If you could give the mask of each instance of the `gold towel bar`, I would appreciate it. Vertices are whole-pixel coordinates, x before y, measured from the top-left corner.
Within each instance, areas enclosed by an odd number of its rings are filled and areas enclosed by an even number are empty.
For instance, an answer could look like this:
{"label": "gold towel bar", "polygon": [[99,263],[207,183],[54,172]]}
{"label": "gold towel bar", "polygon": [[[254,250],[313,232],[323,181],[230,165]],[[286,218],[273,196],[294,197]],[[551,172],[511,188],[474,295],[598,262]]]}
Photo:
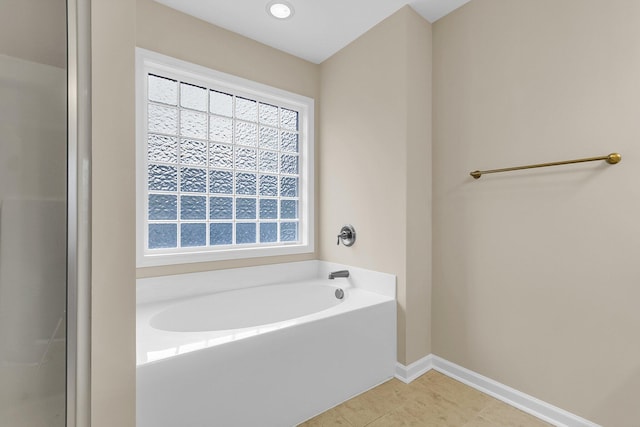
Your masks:
{"label": "gold towel bar", "polygon": [[544,167],[578,163],[604,160],[610,164],[618,164],[621,160],[621,155],[618,153],[612,153],[606,156],[602,156],[572,160],[538,164],[498,169],[480,171],[480,169],[469,173],[473,178],[478,179],[484,174],[494,173],[527,169]]}

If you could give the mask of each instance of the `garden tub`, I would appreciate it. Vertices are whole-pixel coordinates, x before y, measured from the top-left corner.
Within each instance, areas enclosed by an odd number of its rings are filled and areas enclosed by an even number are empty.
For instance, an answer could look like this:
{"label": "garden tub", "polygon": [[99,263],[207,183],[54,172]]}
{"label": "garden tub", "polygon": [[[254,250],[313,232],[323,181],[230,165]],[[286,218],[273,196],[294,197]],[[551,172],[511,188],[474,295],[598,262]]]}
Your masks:
{"label": "garden tub", "polygon": [[[138,280],[137,331],[137,427],[214,426],[293,426],[393,377],[396,360],[396,321],[395,276],[318,261],[305,262],[152,278]],[[327,279],[328,271],[350,269],[350,278]]]}

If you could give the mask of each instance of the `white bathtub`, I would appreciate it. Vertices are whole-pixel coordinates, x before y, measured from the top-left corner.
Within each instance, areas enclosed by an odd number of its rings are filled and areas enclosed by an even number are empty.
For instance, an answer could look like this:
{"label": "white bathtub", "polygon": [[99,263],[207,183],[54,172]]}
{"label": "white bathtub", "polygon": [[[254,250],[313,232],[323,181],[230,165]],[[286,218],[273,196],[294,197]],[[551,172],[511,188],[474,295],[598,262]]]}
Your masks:
{"label": "white bathtub", "polygon": [[[293,426],[392,377],[396,360],[396,321],[395,276],[315,261],[138,280],[137,336],[137,427]],[[351,278],[326,279],[328,271],[350,269]],[[344,299],[335,298],[336,287],[344,290]]]}

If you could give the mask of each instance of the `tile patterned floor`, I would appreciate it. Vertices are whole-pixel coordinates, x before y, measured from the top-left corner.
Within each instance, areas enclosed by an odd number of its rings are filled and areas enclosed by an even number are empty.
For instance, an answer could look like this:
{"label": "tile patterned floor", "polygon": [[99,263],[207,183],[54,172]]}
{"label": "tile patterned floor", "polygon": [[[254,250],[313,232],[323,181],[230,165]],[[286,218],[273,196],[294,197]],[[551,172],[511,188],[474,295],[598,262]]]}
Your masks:
{"label": "tile patterned floor", "polygon": [[300,425],[300,427],[328,427],[333,426],[356,427],[389,427],[402,426],[455,427],[545,427],[549,424],[433,370],[407,385],[396,379],[391,380],[344,403]]}

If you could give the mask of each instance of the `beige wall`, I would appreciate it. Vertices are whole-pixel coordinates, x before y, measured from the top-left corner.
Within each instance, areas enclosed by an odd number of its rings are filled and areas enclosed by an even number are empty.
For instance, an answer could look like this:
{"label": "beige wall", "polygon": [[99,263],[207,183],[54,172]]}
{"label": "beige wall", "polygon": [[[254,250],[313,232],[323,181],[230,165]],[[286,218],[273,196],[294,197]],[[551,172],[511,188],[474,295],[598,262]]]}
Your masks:
{"label": "beige wall", "polygon": [[[397,274],[399,308],[398,329],[398,360],[408,364],[429,353],[429,311],[430,275],[423,270],[430,246],[428,236],[430,223],[426,200],[430,190],[428,170],[430,142],[429,105],[430,25],[406,6],[326,61],[321,66],[322,87],[320,132],[321,136],[319,186],[320,194],[319,214],[320,222],[319,250],[321,259]],[[348,223],[355,226],[358,240],[353,247],[336,246],[336,238],[341,226]],[[422,81],[410,86],[408,78],[421,73]],[[407,226],[418,223],[416,229],[407,230]],[[421,214],[423,222],[415,221]],[[417,182],[408,184],[410,178]]]}
{"label": "beige wall", "polygon": [[[639,311],[640,171],[636,164],[640,151],[640,2],[584,0],[475,0],[434,24],[434,230],[433,353],[605,426],[636,427],[640,418],[640,368]],[[473,170],[608,154],[618,150],[624,158],[618,166],[595,163],[486,176],[475,182],[467,173]]]}
{"label": "beige wall", "polygon": [[92,251],[92,257],[91,402],[92,427],[135,427],[135,239],[135,216],[134,139],[135,135],[134,88],[135,2],[128,0],[92,0],[92,7]]}
{"label": "beige wall", "polygon": [[406,124],[407,129],[406,202],[406,332],[406,351],[405,364],[409,364],[431,353],[431,323],[432,223],[432,163],[432,26],[409,8],[407,15],[407,50],[406,87],[407,99]]}
{"label": "beige wall", "polygon": [[45,198],[64,199],[66,195],[66,124],[66,9],[65,0],[52,0],[44,2],[37,0],[1,0],[0,5],[0,79],[2,97],[0,108],[0,202],[6,198]]}
{"label": "beige wall", "polygon": [[[137,0],[137,18],[136,41],[137,46],[217,70],[316,99],[316,124],[318,121],[318,104],[320,87],[319,66],[259,43],[174,10],[151,0]],[[137,277],[145,277],[257,265],[315,259],[316,253],[298,255],[258,258],[220,262],[197,263],[158,267],[141,268],[137,270]],[[316,153],[318,150],[318,133],[316,132]]]}
{"label": "beige wall", "polygon": [[0,54],[23,59],[30,61],[66,69],[66,27],[60,23],[66,23],[66,7],[65,0],[3,0],[0,4]]}

